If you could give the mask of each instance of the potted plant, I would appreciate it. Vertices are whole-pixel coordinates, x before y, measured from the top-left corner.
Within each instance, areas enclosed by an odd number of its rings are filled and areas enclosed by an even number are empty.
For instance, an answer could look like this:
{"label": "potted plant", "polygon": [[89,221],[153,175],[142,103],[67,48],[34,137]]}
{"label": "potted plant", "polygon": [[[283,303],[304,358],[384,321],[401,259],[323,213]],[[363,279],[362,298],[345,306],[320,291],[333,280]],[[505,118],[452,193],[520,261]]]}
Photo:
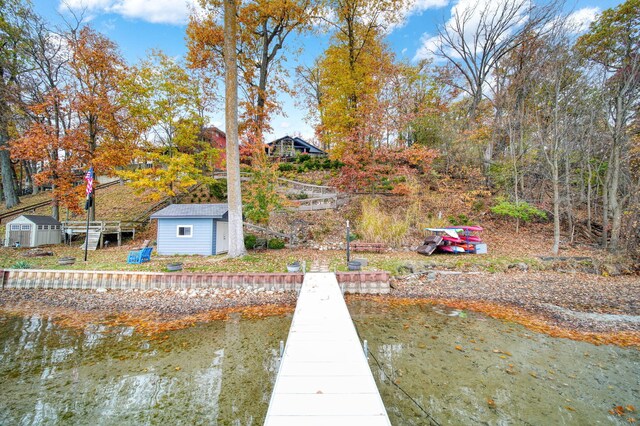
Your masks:
{"label": "potted plant", "polygon": [[61,265],[71,265],[75,263],[76,258],[74,257],[62,257],[58,259],[58,264]]}
{"label": "potted plant", "polygon": [[181,271],[183,268],[183,263],[181,262],[172,262],[174,263],[169,263],[167,266],[167,270],[171,272],[177,271]]}
{"label": "potted plant", "polygon": [[290,260],[287,264],[287,268],[288,272],[299,272],[301,268],[301,265],[299,261],[295,260]]}
{"label": "potted plant", "polygon": [[362,265],[360,261],[355,260],[353,261],[349,261],[348,264],[348,270],[351,271],[360,271]]}

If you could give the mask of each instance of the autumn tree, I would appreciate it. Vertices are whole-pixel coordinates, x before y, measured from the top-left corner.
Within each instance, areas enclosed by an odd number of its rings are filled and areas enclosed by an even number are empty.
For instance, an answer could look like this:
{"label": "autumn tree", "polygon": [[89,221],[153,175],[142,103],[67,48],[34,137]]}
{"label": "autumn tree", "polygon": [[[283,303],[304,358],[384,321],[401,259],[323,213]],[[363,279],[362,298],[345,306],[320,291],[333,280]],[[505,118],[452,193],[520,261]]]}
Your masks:
{"label": "autumn tree", "polygon": [[[243,94],[241,105],[245,128],[249,128],[254,135],[261,135],[268,125],[270,113],[277,107],[276,92],[291,92],[285,81],[287,71],[283,66],[283,51],[291,34],[308,28],[317,8],[317,3],[313,0],[260,0],[255,2],[238,2],[238,37],[236,49],[240,74],[239,84]],[[221,75],[224,68],[224,29],[222,20],[223,4],[218,0],[202,0],[201,5],[207,10],[206,14],[192,15],[187,30],[189,52],[188,60],[191,67],[211,70],[214,74]]]}
{"label": "autumn tree", "polygon": [[[96,174],[114,174],[114,170],[130,163],[135,141],[138,135],[138,126],[132,126],[132,121],[120,86],[127,77],[128,68],[115,43],[88,26],[83,26],[79,30],[71,29],[66,36],[71,53],[69,65],[73,79],[74,93],[73,106],[77,113],[78,125],[86,135],[86,146],[76,155],[82,155],[85,165],[94,167]],[[95,221],[95,200],[90,210],[90,219]]]}
{"label": "autumn tree", "polygon": [[[588,32],[579,39],[576,47],[586,58],[602,67],[605,74],[604,95],[608,105],[608,125],[611,138],[611,144],[607,156],[608,162],[602,194],[602,218],[603,226],[602,245],[613,251],[618,250],[621,233],[623,210],[631,197],[626,184],[629,174],[629,129],[633,118],[637,113],[637,105],[640,94],[640,0],[628,0],[615,8],[606,10],[592,23]],[[610,243],[608,231],[610,218],[611,222]]]}
{"label": "autumn tree", "polygon": [[85,134],[82,128],[65,125],[61,125],[61,120],[68,119],[72,114],[71,104],[59,90],[52,90],[40,104],[31,105],[29,108],[33,116],[33,121],[30,126],[21,137],[15,139],[11,144],[11,153],[14,158],[33,161],[40,164],[40,169],[33,177],[37,185],[50,184],[52,188],[52,215],[58,219],[59,214],[58,209],[59,203],[76,213],[80,211],[79,199],[81,195],[79,188],[74,185],[78,178],[72,171],[81,169],[84,165],[83,156],[79,154],[84,144]]}
{"label": "autumn tree", "polygon": [[322,96],[321,104],[323,121],[322,135],[324,144],[331,147],[331,155],[338,158],[344,153],[348,143],[364,144],[381,137],[381,127],[371,126],[365,129],[366,125],[379,120],[384,109],[380,95],[393,61],[392,56],[382,39],[389,27],[399,22],[402,18],[400,10],[404,4],[402,0],[375,1],[367,0],[337,0],[326,3],[330,11],[324,19],[332,32],[331,44],[324,53],[319,65]]}
{"label": "autumn tree", "polygon": [[138,162],[151,163],[153,167],[120,171],[121,176],[131,180],[131,185],[139,191],[148,191],[149,197],[156,200],[166,197],[175,197],[197,183],[205,182],[211,179],[215,163],[221,154],[207,142],[202,139],[202,129],[204,122],[202,93],[201,88],[194,79],[181,64],[159,51],[153,51],[133,72],[130,79],[124,82],[123,90],[126,95],[131,113],[137,117],[137,127],[143,130],[138,147],[134,154]]}

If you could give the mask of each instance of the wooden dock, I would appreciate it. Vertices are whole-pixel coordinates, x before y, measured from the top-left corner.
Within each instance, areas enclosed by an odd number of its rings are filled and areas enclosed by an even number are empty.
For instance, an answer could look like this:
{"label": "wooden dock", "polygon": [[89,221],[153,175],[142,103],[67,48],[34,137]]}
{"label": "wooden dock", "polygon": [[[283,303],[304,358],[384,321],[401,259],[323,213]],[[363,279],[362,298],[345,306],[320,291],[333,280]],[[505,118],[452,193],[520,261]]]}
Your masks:
{"label": "wooden dock", "polygon": [[300,293],[265,421],[266,426],[303,425],[307,426],[320,425],[338,426],[343,425],[391,425],[388,417],[336,278],[334,273],[307,273],[305,277]]}

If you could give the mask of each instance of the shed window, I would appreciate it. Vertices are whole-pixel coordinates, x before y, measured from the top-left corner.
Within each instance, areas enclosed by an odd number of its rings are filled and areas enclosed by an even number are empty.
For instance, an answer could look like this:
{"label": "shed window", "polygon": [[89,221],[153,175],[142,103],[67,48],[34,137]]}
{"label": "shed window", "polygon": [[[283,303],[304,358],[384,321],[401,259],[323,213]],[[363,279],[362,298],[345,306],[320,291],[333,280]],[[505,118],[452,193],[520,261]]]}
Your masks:
{"label": "shed window", "polygon": [[31,229],[31,225],[25,224],[26,225],[21,225],[21,230],[29,230]]}
{"label": "shed window", "polygon": [[37,229],[40,230],[46,229],[45,228],[45,226],[43,225],[37,225]]}
{"label": "shed window", "polygon": [[19,231],[20,229],[20,225],[18,224],[12,224],[10,227],[11,230],[14,231]]}
{"label": "shed window", "polygon": [[191,225],[178,225],[177,228],[177,232],[176,236],[180,238],[188,238],[192,237],[192,230],[193,226]]}

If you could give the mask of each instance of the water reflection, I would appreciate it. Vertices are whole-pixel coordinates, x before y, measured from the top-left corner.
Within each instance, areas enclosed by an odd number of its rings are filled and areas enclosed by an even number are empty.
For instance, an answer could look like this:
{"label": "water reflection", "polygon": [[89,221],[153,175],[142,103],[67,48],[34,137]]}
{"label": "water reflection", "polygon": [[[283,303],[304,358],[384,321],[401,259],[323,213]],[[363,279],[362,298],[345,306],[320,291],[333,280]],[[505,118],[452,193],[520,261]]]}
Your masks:
{"label": "water reflection", "polygon": [[89,325],[83,330],[59,328],[48,319],[38,317],[24,318],[0,318],[0,380],[3,384],[0,402],[0,424],[85,424],[89,425],[136,424],[224,424],[243,425],[260,424],[265,415],[276,372],[279,341],[285,339],[291,319],[274,317],[260,320],[245,320],[235,317],[226,322],[215,322],[169,333],[153,339],[136,334],[133,329],[125,327],[109,328],[102,326]]}
{"label": "water reflection", "polygon": [[640,406],[640,352],[634,349],[625,349],[609,346],[598,346],[534,333],[516,324],[494,320],[471,312],[456,312],[443,307],[424,305],[391,308],[359,301],[349,305],[361,337],[367,339],[372,356],[370,363],[393,425],[417,425],[430,424],[422,408],[441,424],[593,424],[625,423],[638,415],[629,411],[622,416],[610,415],[609,410],[616,406]]}

